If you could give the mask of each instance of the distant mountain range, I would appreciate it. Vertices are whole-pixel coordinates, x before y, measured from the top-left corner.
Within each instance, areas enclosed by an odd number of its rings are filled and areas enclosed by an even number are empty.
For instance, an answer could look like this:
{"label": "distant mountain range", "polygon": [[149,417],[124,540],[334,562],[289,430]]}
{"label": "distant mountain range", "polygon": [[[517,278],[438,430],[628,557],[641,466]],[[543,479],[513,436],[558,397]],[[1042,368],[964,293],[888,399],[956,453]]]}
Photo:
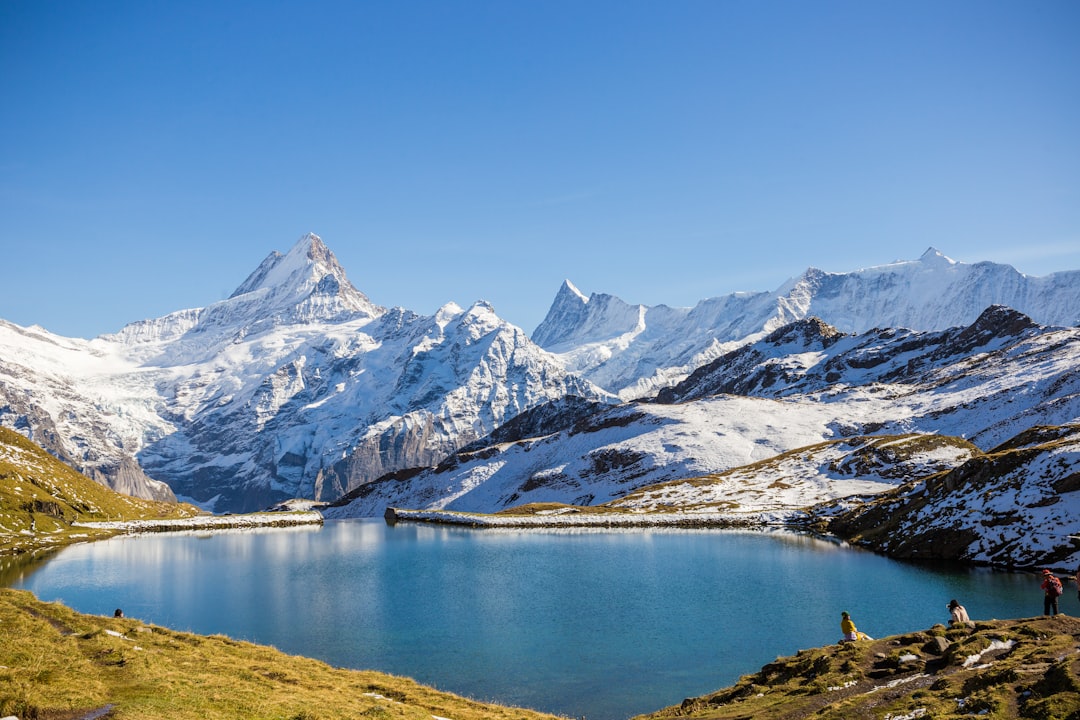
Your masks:
{"label": "distant mountain range", "polygon": [[[922,258],[839,275],[811,269],[772,293],[736,294],[703,301],[693,308],[631,306],[610,295],[583,296],[567,281],[532,339],[481,302],[465,309],[449,303],[432,316],[376,306],[355,288],[321,238],[306,234],[287,254],[271,253],[226,301],[134,323],[94,340],[70,339],[0,321],[0,423],[30,437],[65,462],[113,488],[145,497],[180,497],[218,511],[251,511],[296,496],[330,501],[352,491],[372,500],[351,513],[373,513],[390,501],[489,509],[540,497],[596,503],[649,482],[718,471],[826,439],[859,433],[916,430],[968,436],[975,444],[999,442],[1033,423],[1077,418],[1076,383],[1061,366],[1076,368],[1075,324],[1080,313],[1080,270],[1032,279],[1004,265],[957,263],[930,249]],[[652,396],[659,402],[620,402]]]}
{"label": "distant mountain range", "polygon": [[[650,402],[632,402],[613,407],[589,405],[564,413],[541,434],[531,427],[513,436],[510,423],[484,443],[475,443],[435,466],[407,476],[390,476],[356,489],[326,513],[332,517],[381,515],[386,507],[492,512],[527,503],[565,503],[589,505],[615,500],[645,486],[714,474],[753,465],[740,484],[715,501],[732,515],[793,510],[853,493],[849,479],[880,483],[877,492],[919,474],[909,470],[886,479],[867,469],[854,475],[835,469],[827,484],[813,479],[821,473],[804,468],[779,475],[760,467],[780,455],[842,438],[931,434],[965,441],[936,446],[935,458],[918,460],[923,474],[951,469],[972,457],[956,448],[965,443],[987,450],[1036,425],[1064,425],[1080,417],[1080,328],[1041,327],[1012,309],[993,305],[968,327],[942,331],[878,330],[846,335],[816,319],[798,321],[716,359]],[[707,495],[689,494],[670,506],[683,507],[705,504]],[[799,486],[806,481],[820,485],[810,496]],[[796,494],[798,502],[783,499]]]}
{"label": "distant mountain range", "polygon": [[649,396],[737,346],[763,336],[794,321],[815,317],[845,333],[861,333],[876,328],[901,328],[932,331],[971,324],[989,306],[999,304],[1018,310],[1040,324],[1071,326],[1080,323],[1080,271],[1059,272],[1043,277],[1027,277],[1008,265],[985,262],[970,264],[955,262],[931,247],[917,261],[901,261],[846,273],[832,273],[812,268],[772,292],[738,293],[702,300],[694,308],[630,305],[613,296],[595,293],[587,298],[568,281],[562,285],[545,319],[532,334],[533,342],[558,355],[569,370],[626,399]]}

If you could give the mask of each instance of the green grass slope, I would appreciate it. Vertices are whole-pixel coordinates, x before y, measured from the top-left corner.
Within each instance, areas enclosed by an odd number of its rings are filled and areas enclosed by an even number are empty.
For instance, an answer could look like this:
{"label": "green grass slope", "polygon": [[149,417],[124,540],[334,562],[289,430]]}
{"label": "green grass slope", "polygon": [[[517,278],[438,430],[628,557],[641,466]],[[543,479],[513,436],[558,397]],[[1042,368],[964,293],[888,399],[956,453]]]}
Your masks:
{"label": "green grass slope", "polygon": [[873,641],[859,641],[800,651],[797,655],[778,659],[754,674],[742,677],[734,686],[648,715],[638,720],[782,720],[817,720],[947,718],[993,717],[997,719],[1080,720],[1080,620],[1059,615],[1008,621],[977,622],[972,628],[947,629],[939,625],[925,631]]}
{"label": "green grass slope", "polygon": [[458,720],[554,720],[552,715],[473,701],[426,687],[411,680],[376,672],[339,669],[315,660],[285,654],[272,648],[236,641],[223,636],[201,636],[144,624],[136,619],[91,616],[77,613],[60,604],[39,602],[29,592],[2,589],[0,599],[0,717],[14,715],[22,720],[73,720],[86,717],[149,720],[329,720],[343,718],[375,720],[452,718]]}
{"label": "green grass slope", "polygon": [[0,555],[39,550],[108,535],[114,532],[71,526],[76,521],[125,520],[192,517],[200,512],[194,506],[150,501],[119,494],[73,470],[18,433],[0,426]]}

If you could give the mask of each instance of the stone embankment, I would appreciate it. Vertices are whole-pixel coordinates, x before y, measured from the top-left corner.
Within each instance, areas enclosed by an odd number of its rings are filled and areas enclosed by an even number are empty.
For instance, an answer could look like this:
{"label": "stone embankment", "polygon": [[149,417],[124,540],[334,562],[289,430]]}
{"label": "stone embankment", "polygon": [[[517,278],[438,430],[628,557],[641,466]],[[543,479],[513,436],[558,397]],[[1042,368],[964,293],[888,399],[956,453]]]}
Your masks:
{"label": "stone embankment", "polygon": [[410,510],[390,507],[385,510],[384,517],[388,523],[407,522],[460,525],[471,527],[511,528],[632,527],[736,528],[770,526],[784,523],[784,518],[766,513],[739,515],[716,513],[648,513],[626,512],[583,512],[576,508],[562,508],[526,514],[485,514],[438,510]]}
{"label": "stone embankment", "polygon": [[199,530],[248,529],[272,527],[283,527],[322,524],[324,519],[320,513],[313,511],[303,512],[267,512],[236,515],[199,515],[191,518],[171,519],[146,519],[125,521],[75,522],[74,526],[107,530],[114,530],[125,533],[145,533]]}

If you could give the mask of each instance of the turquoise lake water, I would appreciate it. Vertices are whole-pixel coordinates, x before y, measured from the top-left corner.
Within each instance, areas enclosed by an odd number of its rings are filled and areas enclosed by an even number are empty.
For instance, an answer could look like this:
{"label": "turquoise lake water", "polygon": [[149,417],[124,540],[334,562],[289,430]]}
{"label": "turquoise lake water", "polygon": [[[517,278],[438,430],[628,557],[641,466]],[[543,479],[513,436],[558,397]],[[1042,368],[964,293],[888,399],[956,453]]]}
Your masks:
{"label": "turquoise lake water", "polygon": [[[875,637],[924,629],[948,619],[947,602],[955,596],[975,619],[1025,617],[1042,613],[1042,595],[1035,575],[936,568],[898,562],[824,540],[788,533],[688,530],[530,531],[476,530],[365,520],[328,522],[321,528],[124,537],[71,547],[38,564],[3,571],[0,582],[92,614],[111,615],[115,608],[150,623],[206,634],[218,633],[321,659],[335,666],[382,670],[480,700],[523,706],[589,720],[621,720],[724,687],[779,656],[838,641],[840,611],[849,610],[859,629]],[[1074,593],[1061,598],[1064,613],[1080,612]]]}

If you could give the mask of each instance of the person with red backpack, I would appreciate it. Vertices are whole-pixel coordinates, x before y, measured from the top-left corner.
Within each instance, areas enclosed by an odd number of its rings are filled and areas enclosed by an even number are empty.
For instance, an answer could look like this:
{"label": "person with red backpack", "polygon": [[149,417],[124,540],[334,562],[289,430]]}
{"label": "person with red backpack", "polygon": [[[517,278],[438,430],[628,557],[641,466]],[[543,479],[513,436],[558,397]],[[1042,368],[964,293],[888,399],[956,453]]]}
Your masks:
{"label": "person with red backpack", "polygon": [[1044,591],[1044,615],[1057,615],[1059,611],[1058,604],[1058,598],[1063,594],[1063,588],[1060,579],[1053,575],[1049,569],[1043,569],[1043,581],[1040,586]]}

